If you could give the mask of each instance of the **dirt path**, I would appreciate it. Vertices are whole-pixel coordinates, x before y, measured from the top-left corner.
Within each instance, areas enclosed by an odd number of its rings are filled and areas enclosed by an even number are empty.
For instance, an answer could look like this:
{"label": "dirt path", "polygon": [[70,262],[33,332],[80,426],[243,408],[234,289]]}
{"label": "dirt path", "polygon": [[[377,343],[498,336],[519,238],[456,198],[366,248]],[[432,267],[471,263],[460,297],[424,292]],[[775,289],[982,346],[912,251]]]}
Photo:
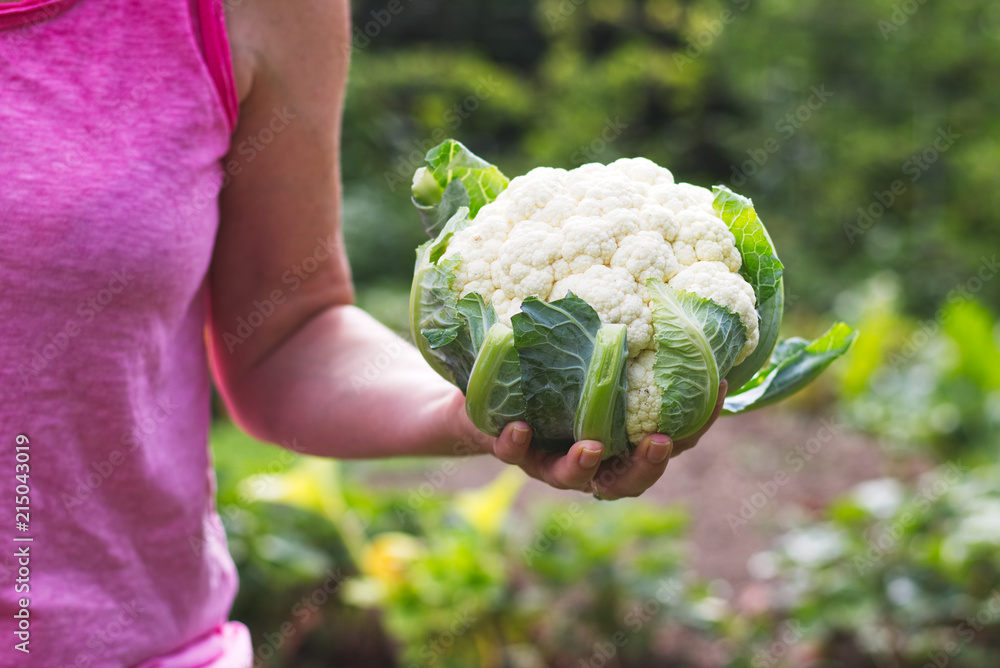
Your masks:
{"label": "dirt path", "polygon": [[[720,420],[696,448],[673,460],[663,478],[642,497],[646,502],[683,504],[691,514],[691,562],[703,577],[726,579],[738,592],[750,579],[746,566],[749,557],[764,548],[792,515],[821,510],[831,499],[861,481],[888,475],[890,466],[871,439],[854,433],[833,418],[807,417],[774,409]],[[442,490],[475,487],[491,480],[504,466],[492,458],[478,457],[459,461],[445,477],[438,477]],[[405,473],[371,475],[370,484],[414,487],[428,479],[420,470],[411,469]],[[573,499],[576,492],[560,492],[533,480],[527,486],[519,503],[523,506],[538,498]],[[440,461],[428,465],[428,473],[441,469]]]}

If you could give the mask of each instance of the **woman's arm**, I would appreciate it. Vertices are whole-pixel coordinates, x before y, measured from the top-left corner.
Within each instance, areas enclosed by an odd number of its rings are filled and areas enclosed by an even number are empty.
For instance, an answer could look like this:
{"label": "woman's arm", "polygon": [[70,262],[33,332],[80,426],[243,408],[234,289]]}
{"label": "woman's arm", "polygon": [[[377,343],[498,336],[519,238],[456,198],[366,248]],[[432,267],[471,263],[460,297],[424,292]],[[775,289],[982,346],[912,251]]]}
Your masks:
{"label": "woman's arm", "polygon": [[[340,458],[488,452],[559,488],[586,488],[599,468],[601,444],[587,441],[575,444],[565,457],[528,450],[529,431],[525,423],[510,424],[498,440],[479,433],[465,415],[462,393],[431,370],[413,347],[352,305],[353,289],[341,234],[340,126],[348,67],[350,36],[347,0],[245,0],[230,10],[227,20],[241,100],[240,117],[226,165],[232,180],[221,194],[221,222],[210,274],[212,360],[219,387],[235,420],[256,437],[276,443],[295,443],[303,452]],[[661,475],[670,452],[669,438],[647,439],[603,491],[608,497],[639,494]]]}

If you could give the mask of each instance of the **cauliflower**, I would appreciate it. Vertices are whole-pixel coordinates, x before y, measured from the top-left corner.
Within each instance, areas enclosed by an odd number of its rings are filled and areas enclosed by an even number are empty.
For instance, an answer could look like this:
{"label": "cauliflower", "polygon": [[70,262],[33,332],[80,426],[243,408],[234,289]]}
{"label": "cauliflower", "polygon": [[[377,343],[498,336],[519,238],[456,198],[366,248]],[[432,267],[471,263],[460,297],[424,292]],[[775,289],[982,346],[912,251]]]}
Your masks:
{"label": "cauliflower", "polygon": [[751,202],[721,186],[708,189],[675,181],[671,172],[644,158],[620,159],[608,165],[588,164],[572,170],[540,167],[510,181],[494,167],[451,139],[427,152],[427,165],[414,174],[413,200],[432,239],[418,249],[410,306],[412,336],[426,361],[465,393],[467,413],[478,428],[495,436],[510,421],[525,420],[533,427],[532,447],[563,452],[576,440],[593,439],[605,443],[605,458],[622,452],[656,431],[680,440],[698,431],[712,415],[722,378],[730,382],[724,409],[733,414],[772,403],[802,387],[851,346],[856,333],[840,322],[814,343],[796,339],[776,344],[783,308],[782,266]]}
{"label": "cauliflower", "polygon": [[632,443],[655,431],[658,412],[650,414],[651,407],[659,405],[660,392],[651,379],[655,343],[651,299],[645,285],[652,279],[716,302],[739,316],[748,336],[734,363],[740,364],[758,345],[758,324],[753,287],[739,274],[741,258],[732,232],[713,207],[713,195],[709,190],[688,184],[676,184],[670,171],[644,158],[620,159],[608,165],[589,164],[573,170],[538,168],[512,180],[506,190],[483,207],[467,227],[455,233],[444,256],[458,261],[456,288],[459,298],[475,292],[493,305],[501,322],[509,326],[525,298],[533,296],[550,303],[573,293],[594,308],[602,322],[627,326],[629,397],[627,404],[627,432]]}

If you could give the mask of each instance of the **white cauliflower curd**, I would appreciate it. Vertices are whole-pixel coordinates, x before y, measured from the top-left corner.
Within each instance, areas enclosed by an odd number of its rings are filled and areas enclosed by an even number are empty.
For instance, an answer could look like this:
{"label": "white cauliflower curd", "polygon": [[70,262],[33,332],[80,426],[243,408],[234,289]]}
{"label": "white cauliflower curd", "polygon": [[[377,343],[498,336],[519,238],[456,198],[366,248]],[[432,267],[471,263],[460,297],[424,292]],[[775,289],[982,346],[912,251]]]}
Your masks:
{"label": "white cauliflower curd", "polygon": [[524,299],[532,295],[550,303],[571,292],[586,301],[599,315],[602,322],[627,326],[628,365],[627,432],[632,443],[657,430],[660,409],[660,391],[652,378],[655,355],[651,303],[645,284],[650,278],[713,301],[738,315],[748,336],[735,361],[738,365],[757,347],[759,335],[754,289],[738,272],[742,262],[732,233],[713,208],[713,192],[687,183],[675,183],[671,172],[644,158],[621,159],[609,165],[589,164],[573,170],[538,168],[514,179],[496,199],[482,207],[468,226],[455,233],[444,257],[459,260],[454,286],[462,296],[476,291],[495,307],[500,320],[508,325]]}

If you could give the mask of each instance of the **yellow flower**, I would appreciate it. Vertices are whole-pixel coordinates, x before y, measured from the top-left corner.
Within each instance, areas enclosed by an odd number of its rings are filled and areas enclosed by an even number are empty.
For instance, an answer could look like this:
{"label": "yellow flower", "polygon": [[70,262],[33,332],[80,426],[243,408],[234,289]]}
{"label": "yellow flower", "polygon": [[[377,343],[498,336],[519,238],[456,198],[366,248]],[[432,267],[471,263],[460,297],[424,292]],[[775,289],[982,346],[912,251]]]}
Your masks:
{"label": "yellow flower", "polygon": [[424,546],[418,539],[411,535],[399,532],[384,532],[372,538],[363,549],[359,566],[363,573],[389,586],[402,583],[411,564],[426,553]]}
{"label": "yellow flower", "polygon": [[481,533],[493,535],[497,534],[520,490],[528,479],[521,469],[514,467],[508,467],[490,483],[476,490],[461,492],[455,496],[454,509],[469,525]]}
{"label": "yellow flower", "polygon": [[347,510],[339,485],[339,464],[333,460],[310,457],[304,457],[283,473],[254,475],[243,480],[238,488],[241,497],[248,501],[265,501],[279,503],[318,513],[334,521],[339,520]]}

